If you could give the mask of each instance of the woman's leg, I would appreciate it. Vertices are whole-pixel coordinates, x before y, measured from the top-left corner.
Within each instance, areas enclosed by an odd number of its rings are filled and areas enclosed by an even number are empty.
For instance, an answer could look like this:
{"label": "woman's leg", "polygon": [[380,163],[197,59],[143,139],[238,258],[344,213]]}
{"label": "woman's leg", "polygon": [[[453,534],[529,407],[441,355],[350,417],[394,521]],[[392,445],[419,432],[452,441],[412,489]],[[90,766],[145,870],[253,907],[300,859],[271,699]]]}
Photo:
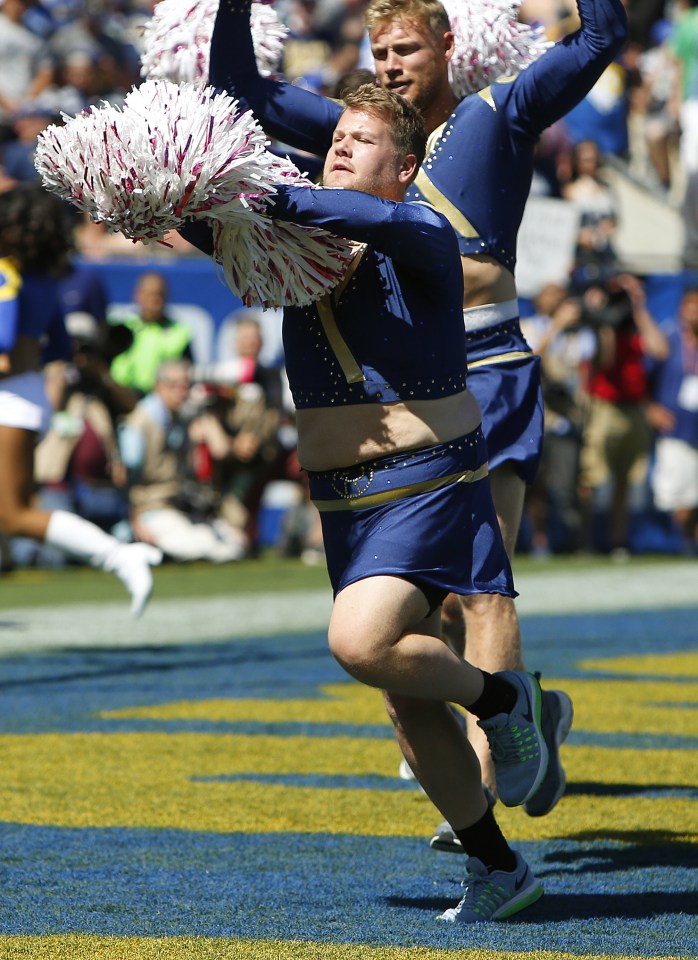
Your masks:
{"label": "woman's leg", "polygon": [[143,612],[152,591],[153,583],[150,566],[161,562],[162,554],[158,549],[146,544],[122,544],[95,525],[74,514],[60,510],[51,512],[38,509],[32,505],[33,483],[33,452],[37,436],[35,432],[13,427],[0,426],[0,531],[9,537],[26,536],[48,543],[85,562],[114,574],[124,583],[132,598],[131,611],[135,617]]}

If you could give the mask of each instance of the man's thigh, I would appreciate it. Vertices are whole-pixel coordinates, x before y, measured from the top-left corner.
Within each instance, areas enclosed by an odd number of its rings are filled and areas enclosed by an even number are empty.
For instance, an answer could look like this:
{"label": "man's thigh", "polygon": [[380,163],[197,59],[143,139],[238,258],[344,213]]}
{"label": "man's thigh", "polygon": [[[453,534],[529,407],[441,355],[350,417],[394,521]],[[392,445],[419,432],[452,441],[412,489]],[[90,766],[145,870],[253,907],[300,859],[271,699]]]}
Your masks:
{"label": "man's thigh", "polygon": [[330,643],[334,636],[352,636],[365,638],[366,643],[372,645],[394,644],[405,632],[416,632],[440,638],[440,607],[430,613],[430,602],[417,584],[395,576],[374,576],[353,582],[339,592],[334,604],[329,627]]}

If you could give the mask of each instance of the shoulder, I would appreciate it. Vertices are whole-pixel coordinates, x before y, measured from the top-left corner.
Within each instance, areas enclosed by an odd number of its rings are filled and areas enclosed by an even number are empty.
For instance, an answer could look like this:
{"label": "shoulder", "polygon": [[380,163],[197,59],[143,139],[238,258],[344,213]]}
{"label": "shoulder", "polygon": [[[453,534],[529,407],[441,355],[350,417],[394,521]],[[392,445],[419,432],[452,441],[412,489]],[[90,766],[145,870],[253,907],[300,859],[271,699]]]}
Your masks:
{"label": "shoulder", "polygon": [[453,231],[453,228],[446,216],[438,211],[429,203],[425,200],[407,200],[405,207],[414,219],[437,228]]}

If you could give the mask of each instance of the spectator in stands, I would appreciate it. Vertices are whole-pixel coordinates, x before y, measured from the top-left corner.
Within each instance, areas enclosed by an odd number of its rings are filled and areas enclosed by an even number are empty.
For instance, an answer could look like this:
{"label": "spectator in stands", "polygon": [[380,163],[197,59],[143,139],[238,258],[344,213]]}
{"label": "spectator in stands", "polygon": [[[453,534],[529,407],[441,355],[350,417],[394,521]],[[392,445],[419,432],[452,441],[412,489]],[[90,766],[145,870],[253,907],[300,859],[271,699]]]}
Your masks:
{"label": "spectator in stands", "polygon": [[190,329],[184,324],[175,321],[166,315],[167,287],[164,275],[153,271],[142,274],[135,285],[134,296],[138,311],[123,321],[134,336],[131,348],[117,357],[112,364],[111,374],[118,383],[136,390],[143,396],[155,388],[157,371],[163,362],[180,358],[191,361],[192,355],[190,344],[192,337]]}
{"label": "spectator in stands", "polygon": [[600,172],[600,156],[598,144],[592,140],[586,140],[574,145],[572,159],[572,178],[562,189],[563,197],[574,205],[580,216],[580,224],[577,245],[575,269],[583,280],[590,281],[607,274],[617,261],[613,243],[613,235],[617,226],[617,212],[615,199],[610,188],[603,179]]}
{"label": "spectator in stands", "polygon": [[652,402],[648,408],[649,421],[657,433],[655,448],[656,457],[652,473],[652,487],[656,508],[671,513],[682,534],[686,553],[698,554],[698,288],[692,287],[685,291],[680,303],[677,321],[666,330],[668,342],[668,355],[653,368],[651,379]]}
{"label": "spectator in stands", "polygon": [[109,377],[109,366],[114,357],[130,344],[120,335],[126,328],[111,328],[88,314],[75,312],[66,317],[66,326],[73,343],[73,362],[55,371],[60,381],[55,385],[56,407],[49,430],[37,447],[35,459],[35,478],[42,487],[42,500],[76,512],[106,530],[128,517],[128,503],[125,488],[125,474],[119,455],[116,432],[118,418],[135,405],[136,397]]}
{"label": "spectator in stands", "polygon": [[[133,84],[138,83],[140,66],[138,55],[131,37],[136,36],[130,30],[131,4],[86,3],[81,0],[60,0],[50,4],[53,30],[49,42],[56,64],[64,65],[76,54],[82,57],[87,56],[96,68],[100,93],[110,102],[118,102]],[[145,19],[146,14],[143,10],[141,18]]]}
{"label": "spectator in stands", "polygon": [[686,7],[677,19],[671,41],[671,48],[678,66],[674,98],[675,108],[679,116],[681,133],[680,138],[680,154],[682,166],[686,172],[690,174],[698,170],[698,0],[688,0]]}
{"label": "spectator in stands", "polygon": [[640,54],[638,61],[640,85],[633,91],[631,105],[631,120],[636,133],[631,148],[631,170],[652,188],[667,191],[671,189],[679,138],[678,116],[674,97],[677,81],[677,65],[668,43],[673,27],[669,20],[661,20],[652,27],[652,46]]}
{"label": "spectator in stands", "polygon": [[159,547],[166,556],[178,561],[207,560],[218,563],[239,560],[246,553],[246,541],[237,530],[213,513],[217,505],[206,488],[194,478],[189,417],[185,407],[190,390],[189,364],[181,360],[168,360],[157,369],[155,389],[140,401],[121,429],[119,440],[122,460],[128,472],[132,529],[137,537]]}
{"label": "spectator in stands", "polygon": [[260,325],[252,314],[241,314],[236,325],[235,347],[238,360],[239,381],[217,391],[205,414],[199,417],[192,426],[192,436],[207,448],[211,455],[210,474],[211,483],[221,500],[221,515],[238,528],[244,529],[251,544],[256,542],[258,509],[264,486],[272,477],[278,462],[280,451],[278,437],[281,409],[281,378],[279,369],[265,366],[258,361],[263,346]]}
{"label": "spectator in stands", "polygon": [[0,147],[2,168],[5,176],[14,183],[38,181],[39,175],[34,165],[35,154],[39,135],[51,124],[60,122],[60,114],[59,103],[54,96],[45,94],[32,101],[25,102],[13,115],[12,127],[15,134],[14,138]]}
{"label": "spectator in stands", "polygon": [[319,93],[329,94],[335,87],[339,77],[358,66],[360,45],[364,35],[364,20],[365,0],[345,0],[325,2],[312,0],[290,0],[287,19],[291,34],[284,47],[284,72],[287,78]]}
{"label": "spectator in stands", "polygon": [[589,418],[585,429],[581,463],[581,485],[593,511],[610,515],[610,528],[602,546],[620,558],[628,553],[628,533],[631,490],[642,490],[646,481],[651,438],[646,412],[649,394],[645,363],[648,358],[662,360],[667,356],[668,348],[666,337],[647,310],[644,287],[637,277],[621,274],[602,285],[591,286],[584,294],[585,318],[595,327],[598,344],[589,379]]}
{"label": "spectator in stands", "polygon": [[13,119],[16,112],[25,101],[35,98],[54,81],[54,64],[50,53],[44,42],[24,25],[24,16],[35,0],[4,0],[0,10],[0,62],[2,66],[0,73],[0,142],[14,138]]}
{"label": "spectator in stands", "polygon": [[589,365],[596,352],[596,339],[592,330],[585,324],[580,299],[569,295],[565,288],[549,283],[536,298],[536,315],[521,323],[524,334],[534,352],[540,355],[545,424],[541,465],[528,497],[528,508],[533,524],[532,549],[534,554],[545,555],[553,551],[565,553],[577,551],[583,542],[581,505],[579,498],[579,469],[586,410],[586,376]]}
{"label": "spectator in stands", "polygon": [[102,102],[122,102],[123,95],[104,88],[97,64],[95,52],[88,49],[77,49],[67,52],[58,65],[59,94],[64,112],[74,116],[93,105],[98,105]]}

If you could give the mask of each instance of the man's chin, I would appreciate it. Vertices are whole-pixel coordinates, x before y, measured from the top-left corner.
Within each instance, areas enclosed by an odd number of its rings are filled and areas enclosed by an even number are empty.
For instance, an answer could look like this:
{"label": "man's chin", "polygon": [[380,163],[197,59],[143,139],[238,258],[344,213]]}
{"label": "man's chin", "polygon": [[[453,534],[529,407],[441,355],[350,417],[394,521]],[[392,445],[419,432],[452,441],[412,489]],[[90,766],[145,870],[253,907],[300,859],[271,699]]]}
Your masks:
{"label": "man's chin", "polygon": [[324,186],[332,188],[350,187],[352,182],[353,175],[347,171],[337,170],[329,173],[323,180]]}

